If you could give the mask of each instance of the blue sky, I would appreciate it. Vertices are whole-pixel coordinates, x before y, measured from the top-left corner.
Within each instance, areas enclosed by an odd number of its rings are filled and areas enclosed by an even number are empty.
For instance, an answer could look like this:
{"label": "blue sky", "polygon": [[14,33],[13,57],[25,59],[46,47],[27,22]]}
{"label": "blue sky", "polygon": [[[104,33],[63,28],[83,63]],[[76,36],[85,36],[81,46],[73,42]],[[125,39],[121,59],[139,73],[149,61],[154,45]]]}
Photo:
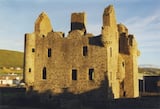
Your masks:
{"label": "blue sky", "polygon": [[151,64],[155,65],[160,66],[160,0],[0,0],[0,49],[7,49],[12,50],[23,51],[24,45],[24,34],[33,32],[34,28],[34,23],[37,18],[42,11],[46,12],[51,20],[54,31],[62,31],[67,34],[70,29],[70,17],[71,13],[76,12],[86,12],[87,16],[87,31],[96,35],[100,34],[101,30],[102,22],[102,15],[105,7],[106,7],[110,4],[114,5],[116,13],[117,23],[121,23],[125,24],[128,28],[130,34],[134,34],[137,40],[139,49],[141,51],[141,55],[139,58],[139,64]]}

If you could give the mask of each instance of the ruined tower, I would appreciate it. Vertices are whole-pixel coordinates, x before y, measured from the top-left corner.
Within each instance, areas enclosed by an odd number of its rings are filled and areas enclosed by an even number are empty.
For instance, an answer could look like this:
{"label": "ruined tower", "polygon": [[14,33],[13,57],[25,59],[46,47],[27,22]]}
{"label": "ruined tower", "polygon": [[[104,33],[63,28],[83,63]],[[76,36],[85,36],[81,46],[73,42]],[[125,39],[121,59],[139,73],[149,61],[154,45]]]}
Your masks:
{"label": "ruined tower", "polygon": [[119,70],[118,72],[122,75],[124,75],[120,77],[120,91],[121,97],[127,96],[128,97],[138,97],[139,95],[138,86],[139,88],[138,81],[138,71],[137,58],[139,55],[139,50],[137,48],[137,43],[134,36],[129,34],[128,35],[128,31],[127,27],[122,24],[118,24],[119,38]]}
{"label": "ruined tower", "polygon": [[85,32],[86,34],[86,15],[83,11],[83,13],[72,13],[71,18],[71,31],[74,30],[80,30]]}
{"label": "ruined tower", "polygon": [[37,19],[35,23],[35,33],[38,34],[42,34],[46,36],[48,33],[53,31],[50,20],[45,12],[42,12]]}
{"label": "ruined tower", "polygon": [[118,65],[117,67],[118,59],[118,47],[119,45],[118,40],[118,36],[117,25],[116,20],[115,13],[114,9],[112,5],[111,5],[106,8],[105,9],[103,14],[103,18],[102,35],[102,40],[103,44],[106,49],[106,61],[107,65],[106,70],[109,81],[109,87],[113,87],[111,88],[114,94],[115,99],[116,98],[119,98],[119,88],[116,88],[120,86],[119,85],[117,79],[117,69]]}
{"label": "ruined tower", "polygon": [[35,73],[32,73],[36,71],[35,68],[36,68],[35,63],[36,65],[35,59],[36,61],[35,53],[37,48],[35,47],[37,47],[37,43],[40,43],[38,42],[37,42],[39,38],[44,37],[50,32],[53,31],[52,28],[50,21],[46,13],[44,12],[42,12],[37,19],[35,23],[35,28],[34,32],[30,34],[31,33],[26,33],[25,36],[25,50],[24,54],[25,52],[24,60],[25,64],[24,65],[24,79],[28,86],[32,86],[34,85],[35,77]]}
{"label": "ruined tower", "polygon": [[[130,97],[138,97],[138,81],[137,77],[138,75],[137,58],[138,54],[137,44],[133,35],[128,35],[128,29],[122,24],[117,25],[115,13],[114,9],[112,5],[111,5],[104,9],[103,15],[102,30],[99,36],[95,36],[92,34],[87,32],[86,25],[86,13],[73,13],[71,16],[71,29],[65,38],[63,32],[54,32],[49,19],[45,12],[41,13],[35,23],[35,29],[33,33],[29,33],[25,34],[25,42],[24,73],[26,86],[28,91],[36,91],[37,93],[45,93],[46,95],[46,98],[49,99],[56,97],[56,99],[61,99],[66,97],[72,99],[73,95],[78,97],[81,100],[86,102],[95,100],[102,101],[109,99],[115,98]],[[57,98],[58,95],[64,96],[61,98]],[[45,92],[50,91],[50,93],[46,93]]]}

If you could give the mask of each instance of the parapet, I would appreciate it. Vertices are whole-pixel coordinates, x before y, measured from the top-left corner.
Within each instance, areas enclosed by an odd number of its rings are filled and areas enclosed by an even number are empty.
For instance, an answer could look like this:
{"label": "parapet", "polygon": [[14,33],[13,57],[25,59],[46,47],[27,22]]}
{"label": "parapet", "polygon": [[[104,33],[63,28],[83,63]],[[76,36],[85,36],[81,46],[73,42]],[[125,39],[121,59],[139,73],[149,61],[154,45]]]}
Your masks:
{"label": "parapet", "polygon": [[39,34],[47,35],[48,33],[53,31],[50,20],[48,16],[45,12],[42,12],[37,19],[35,23],[35,32]]}
{"label": "parapet", "polygon": [[83,13],[72,13],[71,18],[71,31],[74,30],[81,30],[86,33],[86,15],[83,11]]}
{"label": "parapet", "polygon": [[106,8],[105,9],[103,15],[103,26],[109,26],[115,28],[116,28],[117,23],[116,22],[115,12],[114,9],[113,5],[110,5]]}
{"label": "parapet", "polygon": [[128,30],[126,26],[120,23],[120,24],[117,25],[119,34],[126,33],[128,36]]}

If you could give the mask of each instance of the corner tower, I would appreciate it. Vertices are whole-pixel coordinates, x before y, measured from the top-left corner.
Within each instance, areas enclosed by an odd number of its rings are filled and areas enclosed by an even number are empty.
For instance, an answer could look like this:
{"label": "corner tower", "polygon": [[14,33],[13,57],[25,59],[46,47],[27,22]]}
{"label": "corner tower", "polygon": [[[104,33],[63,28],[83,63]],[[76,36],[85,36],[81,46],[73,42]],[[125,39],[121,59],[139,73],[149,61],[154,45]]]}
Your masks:
{"label": "corner tower", "polygon": [[39,43],[42,35],[43,36],[47,36],[48,33],[53,31],[50,21],[50,20],[46,13],[44,12],[42,12],[39,16],[35,22],[34,32],[32,33],[26,33],[25,36],[24,55],[25,53],[24,60],[24,79],[28,89],[29,91],[31,87],[32,89],[33,87],[35,82],[36,72],[35,74],[36,70],[36,64],[35,66],[36,60],[36,53],[38,50],[37,45],[41,45]]}
{"label": "corner tower", "polygon": [[[106,8],[105,9],[103,15],[103,22],[102,31],[102,35],[101,39],[103,44],[106,49],[106,56],[107,54],[106,61],[106,74],[108,78],[109,82],[109,86],[112,90],[108,92],[113,92],[114,96],[114,98],[119,98],[119,89],[116,87],[120,87],[119,86],[117,79],[118,59],[118,35],[116,19],[115,14],[114,7],[111,5]],[[107,94],[110,95],[112,94]]]}
{"label": "corner tower", "polygon": [[120,55],[119,60],[119,71],[118,71],[120,75],[124,75],[125,76],[120,76],[120,97],[138,97],[139,95],[139,91],[138,86],[139,88],[138,81],[138,64],[137,59],[139,55],[139,51],[137,45],[137,43],[134,36],[129,34],[128,35],[128,30],[126,26],[122,24],[118,24],[117,27],[118,27],[119,35],[119,51]]}

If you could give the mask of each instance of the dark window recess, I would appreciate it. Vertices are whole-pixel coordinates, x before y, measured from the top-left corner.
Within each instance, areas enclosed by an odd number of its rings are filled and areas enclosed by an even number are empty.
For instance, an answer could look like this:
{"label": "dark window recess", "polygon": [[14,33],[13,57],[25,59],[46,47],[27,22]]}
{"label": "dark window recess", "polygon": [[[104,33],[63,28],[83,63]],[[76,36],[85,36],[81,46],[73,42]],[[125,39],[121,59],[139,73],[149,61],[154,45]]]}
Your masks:
{"label": "dark window recess", "polygon": [[87,46],[83,46],[83,56],[87,56],[88,52],[88,47]]}
{"label": "dark window recess", "polygon": [[123,61],[122,64],[123,68],[125,65],[125,63]]}
{"label": "dark window recess", "polygon": [[45,36],[46,35],[42,35],[43,39]]}
{"label": "dark window recess", "polygon": [[72,80],[77,80],[77,71],[78,70],[74,69],[72,71]]}
{"label": "dark window recess", "polygon": [[36,49],[32,48],[32,52],[35,52],[35,50]]}
{"label": "dark window recess", "polygon": [[29,68],[29,72],[31,72],[31,68]]}
{"label": "dark window recess", "polygon": [[63,33],[62,36],[65,37],[65,33]]}
{"label": "dark window recess", "polygon": [[89,80],[93,80],[94,78],[94,69],[89,69]]}
{"label": "dark window recess", "polygon": [[44,67],[42,73],[42,79],[47,79],[47,74],[46,67]]}
{"label": "dark window recess", "polygon": [[48,48],[48,57],[51,57],[52,52],[51,54],[52,51],[51,48]]}
{"label": "dark window recess", "polygon": [[126,91],[123,92],[123,97],[126,97]]}

